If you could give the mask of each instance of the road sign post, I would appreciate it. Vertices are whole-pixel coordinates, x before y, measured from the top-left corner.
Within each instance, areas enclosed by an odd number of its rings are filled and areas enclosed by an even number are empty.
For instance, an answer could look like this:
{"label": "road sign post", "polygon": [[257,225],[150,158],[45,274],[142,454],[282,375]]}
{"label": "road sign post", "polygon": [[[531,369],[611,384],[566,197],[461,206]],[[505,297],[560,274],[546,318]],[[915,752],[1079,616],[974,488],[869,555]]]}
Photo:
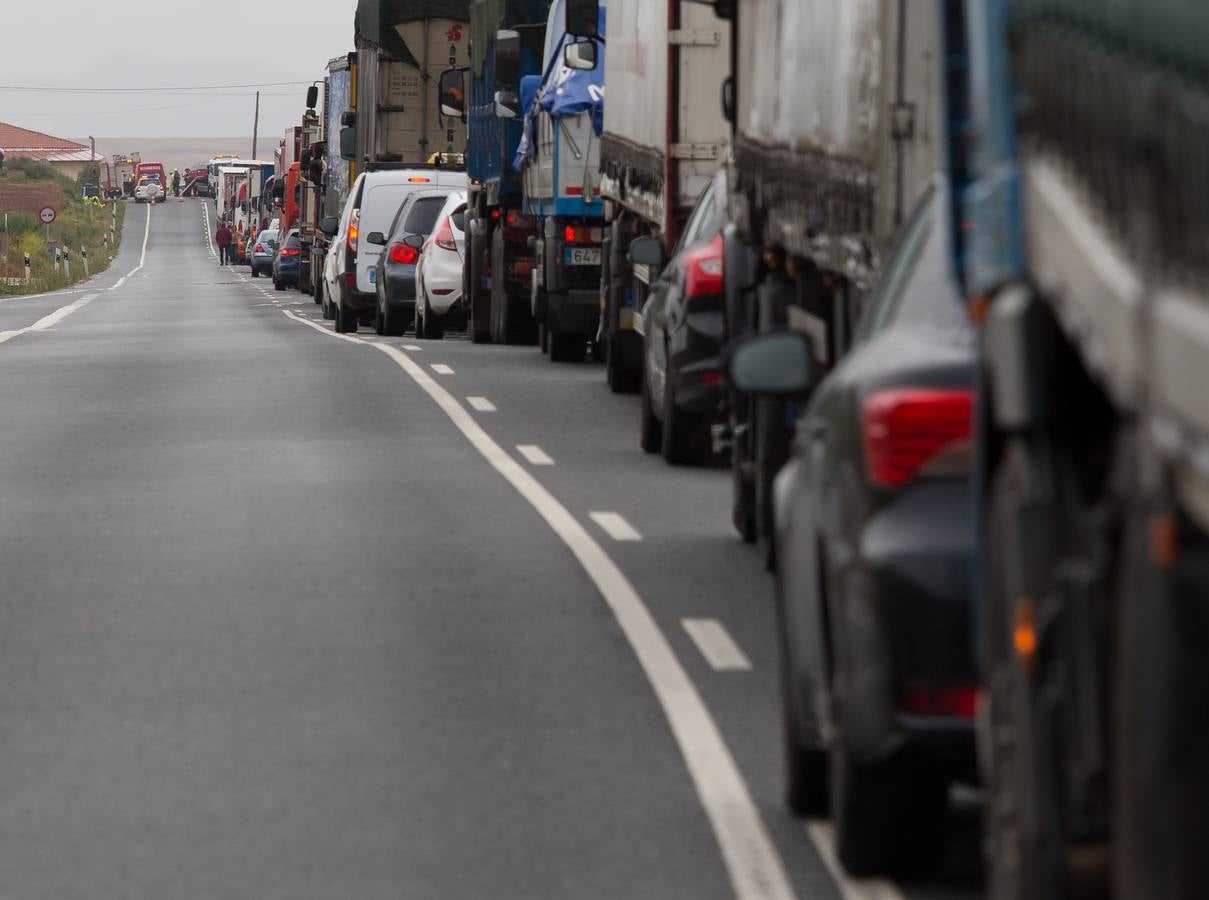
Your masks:
{"label": "road sign post", "polygon": [[45,206],[40,209],[39,215],[40,219],[46,226],[46,237],[48,244],[50,239],[50,224],[54,222],[57,217],[57,212],[52,206]]}

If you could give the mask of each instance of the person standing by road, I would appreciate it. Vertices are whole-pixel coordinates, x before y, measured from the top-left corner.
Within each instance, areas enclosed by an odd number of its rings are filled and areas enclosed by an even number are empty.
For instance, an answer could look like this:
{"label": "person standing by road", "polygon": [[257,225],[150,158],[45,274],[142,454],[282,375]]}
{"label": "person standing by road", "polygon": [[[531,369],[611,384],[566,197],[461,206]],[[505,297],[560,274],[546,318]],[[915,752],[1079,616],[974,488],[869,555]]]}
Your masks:
{"label": "person standing by road", "polygon": [[215,242],[218,248],[220,265],[227,265],[229,260],[232,234],[225,221],[221,221],[215,235]]}

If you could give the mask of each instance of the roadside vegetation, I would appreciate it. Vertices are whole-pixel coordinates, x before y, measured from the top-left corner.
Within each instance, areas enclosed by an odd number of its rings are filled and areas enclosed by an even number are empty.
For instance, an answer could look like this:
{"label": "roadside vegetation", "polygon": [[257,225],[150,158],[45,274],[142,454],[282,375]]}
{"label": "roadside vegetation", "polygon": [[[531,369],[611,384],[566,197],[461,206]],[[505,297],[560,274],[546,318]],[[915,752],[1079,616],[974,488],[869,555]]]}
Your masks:
{"label": "roadside vegetation", "polygon": [[[31,160],[7,160],[0,174],[0,295],[37,293],[61,289],[86,278],[82,248],[86,248],[90,275],[108,268],[118,249],[109,236],[114,211],[112,203],[87,202],[82,198],[83,183],[97,183],[95,167],[86,168],[77,181],[56,172],[47,164]],[[46,204],[56,208],[58,218],[50,225],[48,243],[46,226],[38,219],[37,211]],[[61,263],[56,272],[54,249],[70,249],[70,277]],[[118,201],[116,239],[120,239],[125,204]],[[25,284],[24,254],[30,255],[32,283]]]}

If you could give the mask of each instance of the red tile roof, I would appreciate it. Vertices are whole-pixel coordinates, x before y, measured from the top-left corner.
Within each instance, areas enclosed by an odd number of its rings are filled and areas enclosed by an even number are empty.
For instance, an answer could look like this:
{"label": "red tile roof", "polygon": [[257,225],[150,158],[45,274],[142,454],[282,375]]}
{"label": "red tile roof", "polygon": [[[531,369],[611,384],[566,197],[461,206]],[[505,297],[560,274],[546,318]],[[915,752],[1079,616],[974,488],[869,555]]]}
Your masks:
{"label": "red tile roof", "polygon": [[0,122],[0,147],[7,155],[12,151],[75,151],[88,148],[82,144],[6,123]]}

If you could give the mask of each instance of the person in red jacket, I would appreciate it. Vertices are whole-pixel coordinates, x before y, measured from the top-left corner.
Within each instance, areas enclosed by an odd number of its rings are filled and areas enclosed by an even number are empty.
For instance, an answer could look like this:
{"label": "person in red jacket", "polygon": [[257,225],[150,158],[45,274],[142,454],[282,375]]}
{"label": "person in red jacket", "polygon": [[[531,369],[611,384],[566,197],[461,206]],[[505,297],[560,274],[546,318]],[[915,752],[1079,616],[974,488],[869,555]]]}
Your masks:
{"label": "person in red jacket", "polygon": [[218,248],[220,265],[227,265],[230,260],[231,255],[230,251],[232,239],[232,233],[227,225],[225,221],[220,223],[215,235],[215,242]]}

